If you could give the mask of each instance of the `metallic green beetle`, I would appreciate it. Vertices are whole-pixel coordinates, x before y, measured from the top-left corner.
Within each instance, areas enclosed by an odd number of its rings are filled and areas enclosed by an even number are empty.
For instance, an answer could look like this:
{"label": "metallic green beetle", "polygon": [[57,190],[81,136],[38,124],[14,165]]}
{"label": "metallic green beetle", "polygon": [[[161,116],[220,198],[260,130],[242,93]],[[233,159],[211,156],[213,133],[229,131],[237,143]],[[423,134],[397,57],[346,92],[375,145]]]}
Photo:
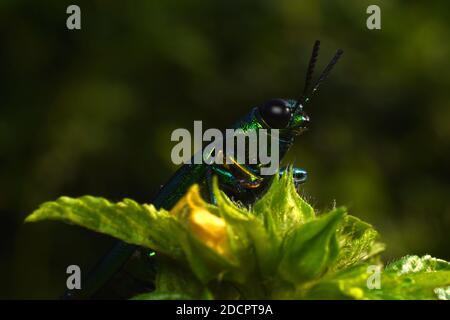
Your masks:
{"label": "metallic green beetle", "polygon": [[[260,176],[260,164],[247,165],[233,160],[231,164],[184,164],[161,189],[152,203],[156,208],[170,209],[187,191],[190,186],[196,183],[201,185],[204,196],[214,203],[211,181],[213,175],[218,177],[219,185],[230,197],[245,204],[251,204],[264,193],[273,176]],[[140,293],[152,291],[153,286],[152,279],[155,269],[155,263],[148,251],[119,241],[107,256],[103,258],[91,272],[83,283],[83,289],[74,294],[70,291],[65,293],[64,298],[128,298]],[[309,118],[304,111],[304,106],[326,78],[344,51],[339,49],[314,84],[310,90],[314,68],[318,57],[320,42],[316,41],[313,48],[306,75],[305,83],[301,97],[296,100],[274,99],[254,108],[244,117],[235,123],[233,127],[244,131],[264,129],[279,129],[279,160],[283,158],[293,143],[295,137],[307,129]],[[292,168],[294,179],[296,186],[306,181],[307,175],[304,169]],[[287,168],[281,168],[278,174],[282,174]]]}

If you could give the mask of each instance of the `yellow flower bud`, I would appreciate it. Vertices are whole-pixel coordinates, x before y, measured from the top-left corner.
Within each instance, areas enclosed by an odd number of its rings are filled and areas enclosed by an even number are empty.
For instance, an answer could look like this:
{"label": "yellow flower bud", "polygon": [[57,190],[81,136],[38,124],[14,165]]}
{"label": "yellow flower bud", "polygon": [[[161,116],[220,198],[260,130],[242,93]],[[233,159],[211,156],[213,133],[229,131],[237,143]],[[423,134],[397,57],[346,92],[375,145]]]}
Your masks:
{"label": "yellow flower bud", "polygon": [[201,208],[193,208],[189,219],[191,228],[195,236],[200,240],[206,245],[218,253],[222,255],[229,255],[229,249],[228,236],[226,228],[226,223],[223,219],[216,216],[212,214],[206,210]]}
{"label": "yellow flower bud", "polygon": [[170,211],[172,215],[176,216],[183,221],[187,222],[193,234],[197,239],[217,253],[224,256],[229,256],[230,252],[227,229],[225,220],[215,215],[208,210],[209,204],[202,199],[199,186],[196,184],[190,188],[188,192]]}

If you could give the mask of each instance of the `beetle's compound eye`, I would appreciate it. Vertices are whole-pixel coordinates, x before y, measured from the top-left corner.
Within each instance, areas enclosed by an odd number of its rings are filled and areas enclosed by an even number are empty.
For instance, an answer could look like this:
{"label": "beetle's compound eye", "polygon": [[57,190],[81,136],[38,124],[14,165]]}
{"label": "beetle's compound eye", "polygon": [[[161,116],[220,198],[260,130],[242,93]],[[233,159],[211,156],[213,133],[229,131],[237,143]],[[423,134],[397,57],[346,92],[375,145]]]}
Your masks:
{"label": "beetle's compound eye", "polygon": [[267,103],[259,107],[260,114],[263,119],[271,128],[282,129],[287,127],[291,119],[291,112],[289,107],[285,105],[284,101],[280,100],[272,100]]}

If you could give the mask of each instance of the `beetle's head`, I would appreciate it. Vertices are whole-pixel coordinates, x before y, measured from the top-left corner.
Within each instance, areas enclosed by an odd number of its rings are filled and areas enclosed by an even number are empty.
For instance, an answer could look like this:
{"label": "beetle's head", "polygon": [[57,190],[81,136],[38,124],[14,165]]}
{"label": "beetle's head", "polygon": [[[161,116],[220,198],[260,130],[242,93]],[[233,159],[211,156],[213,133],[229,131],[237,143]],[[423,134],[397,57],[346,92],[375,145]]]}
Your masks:
{"label": "beetle's head", "polygon": [[310,98],[318,89],[321,83],[325,80],[332,69],[339,59],[343,52],[340,48],[313,85],[310,91],[312,76],[317,59],[320,45],[320,41],[316,41],[313,48],[306,75],[306,78],[302,94],[300,98],[296,100],[275,99],[271,100],[257,108],[257,113],[259,118],[263,123],[265,127],[273,129],[279,129],[281,134],[291,136],[297,135],[306,130],[310,119],[304,111],[304,105],[308,102]]}
{"label": "beetle's head", "polygon": [[299,134],[306,130],[309,122],[309,117],[303,110],[303,106],[296,101],[283,99],[273,99],[258,107],[257,112],[260,119],[267,128],[278,129],[282,132],[288,132],[294,135]]}

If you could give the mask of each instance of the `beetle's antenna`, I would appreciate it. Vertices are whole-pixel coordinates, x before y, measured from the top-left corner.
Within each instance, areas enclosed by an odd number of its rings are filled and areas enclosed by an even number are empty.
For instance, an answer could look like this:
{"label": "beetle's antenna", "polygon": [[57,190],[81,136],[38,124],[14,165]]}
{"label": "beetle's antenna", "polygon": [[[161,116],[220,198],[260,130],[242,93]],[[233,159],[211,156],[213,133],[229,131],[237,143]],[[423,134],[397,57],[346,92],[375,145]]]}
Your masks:
{"label": "beetle's antenna", "polygon": [[[294,107],[293,115],[296,115],[300,110],[299,106],[304,104],[308,102],[310,98],[318,89],[321,84],[328,76],[330,72],[336,64],[343,53],[343,49],[338,49],[334,56],[325,68],[319,77],[316,81],[311,91],[308,96],[306,93],[310,86],[312,77],[317,59],[320,45],[320,41],[316,40],[315,45],[314,43],[312,54],[310,59],[306,76],[304,88],[301,97],[297,101]],[[291,118],[294,119],[294,117]]]}
{"label": "beetle's antenna", "polygon": [[309,100],[309,99],[318,89],[320,85],[327,77],[332,69],[336,64],[343,53],[343,49],[338,49],[331,61],[329,63],[324,70],[318,79],[315,83],[313,88],[309,96],[305,100],[305,102]]}
{"label": "beetle's antenna", "polygon": [[310,86],[315,66],[317,60],[320,47],[320,41],[316,40],[314,44],[309,62],[304,85],[302,93],[299,99],[298,98],[296,104],[294,107],[294,114],[295,114],[299,105],[304,103],[304,102],[306,98],[306,93]]}
{"label": "beetle's antenna", "polygon": [[320,41],[316,40],[314,44],[311,56],[309,62],[304,86],[301,98],[298,100],[303,101],[306,96],[306,93],[310,86],[315,66],[317,60],[320,47]]}

